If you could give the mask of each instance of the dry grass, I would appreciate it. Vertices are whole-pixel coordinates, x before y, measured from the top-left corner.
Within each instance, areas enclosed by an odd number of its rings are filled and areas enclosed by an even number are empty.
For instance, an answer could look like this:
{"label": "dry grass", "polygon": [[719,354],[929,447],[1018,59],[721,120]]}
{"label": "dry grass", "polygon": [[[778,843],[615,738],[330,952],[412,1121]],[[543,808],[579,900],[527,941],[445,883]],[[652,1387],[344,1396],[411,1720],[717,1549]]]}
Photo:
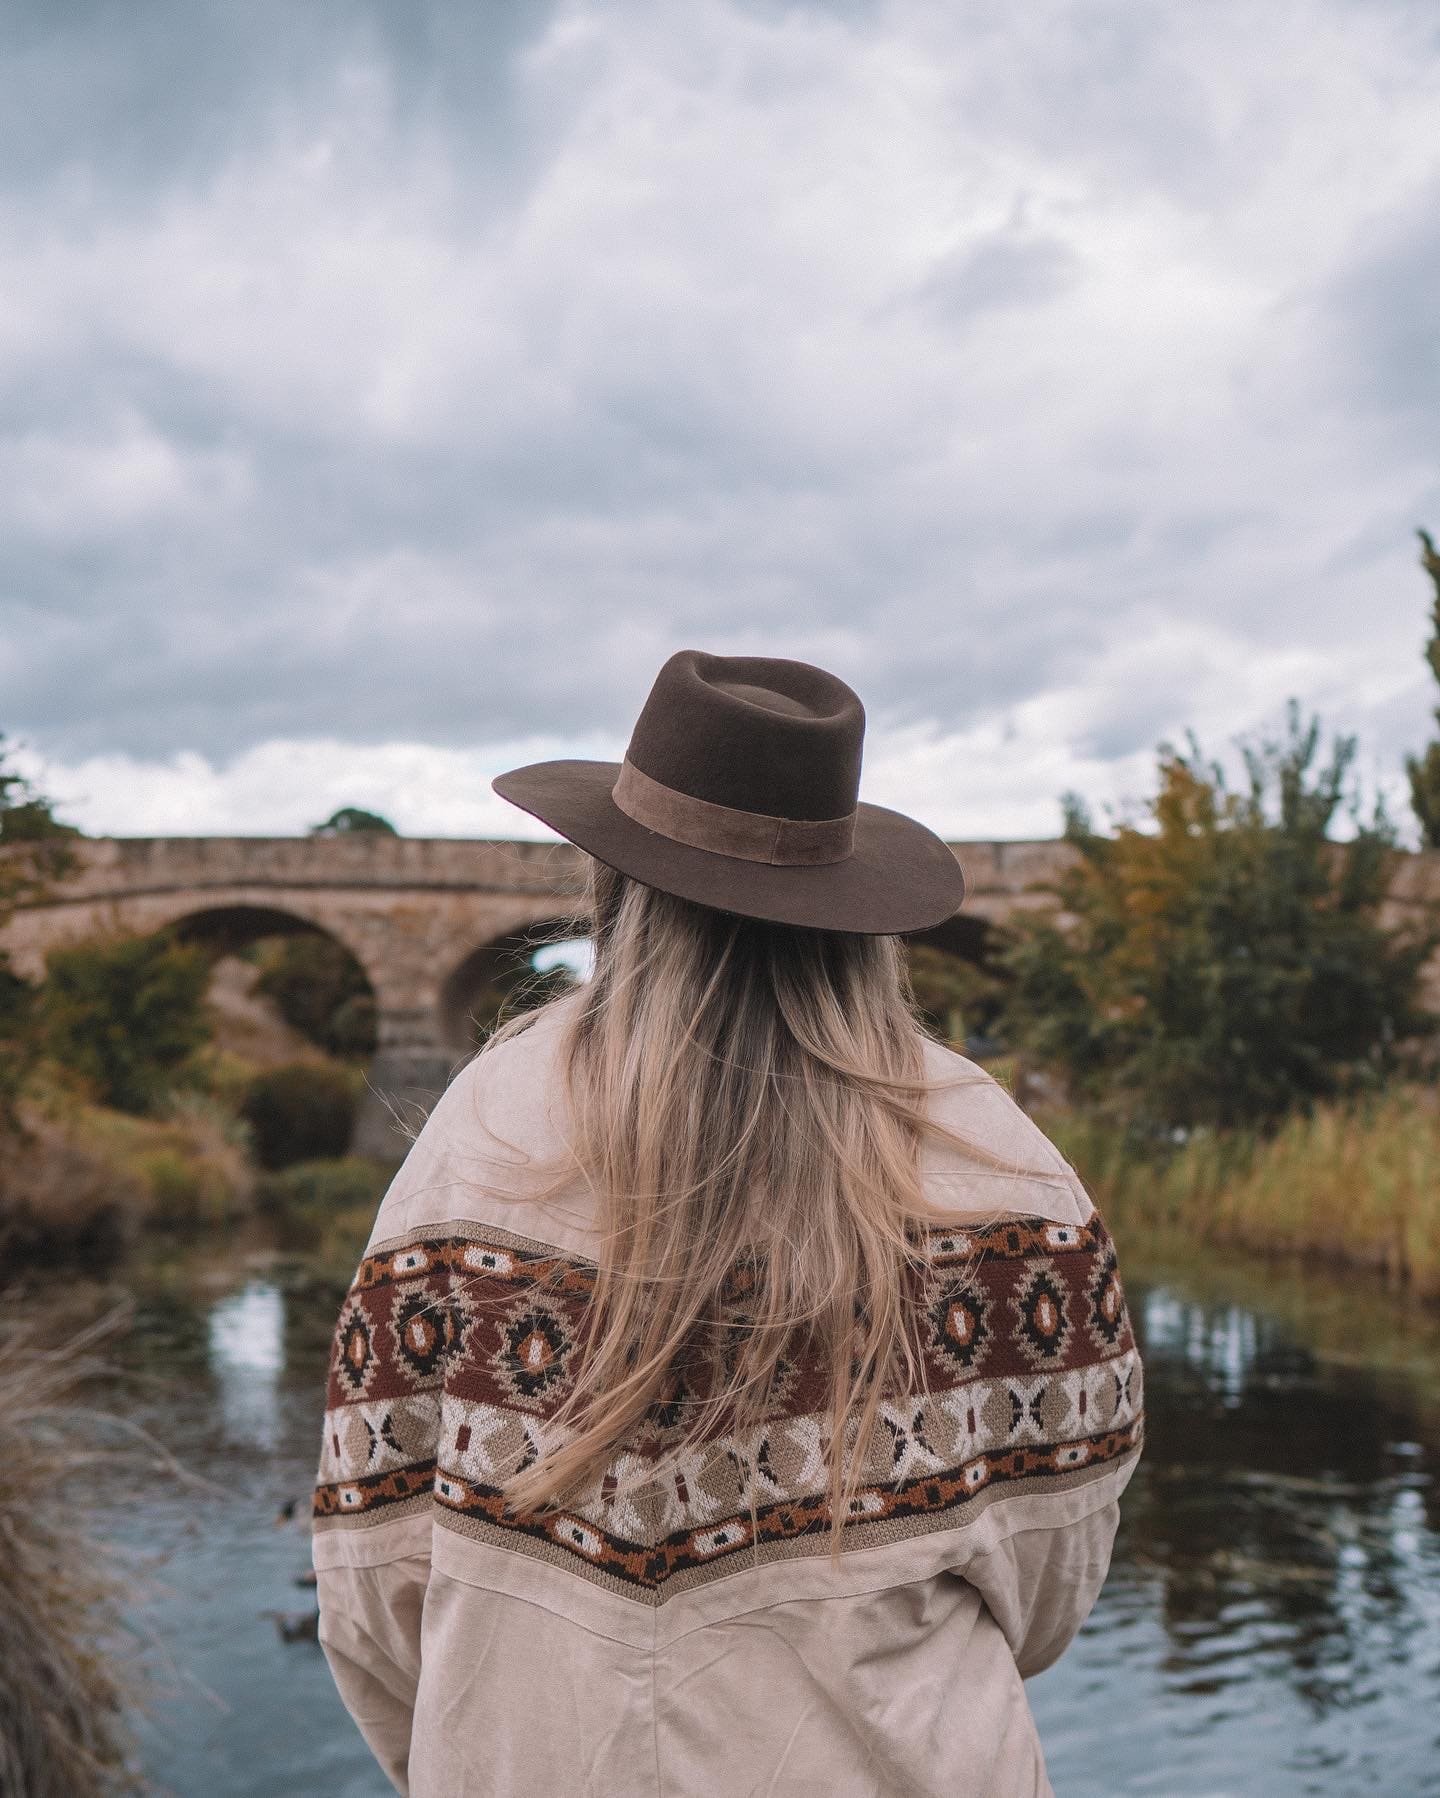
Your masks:
{"label": "dry grass", "polygon": [[22,1131],[0,1143],[0,1250],[13,1259],[94,1258],[123,1250],[145,1227],[193,1227],[217,1224],[247,1211],[253,1202],[255,1176],[242,1129],[223,1107],[201,1094],[178,1095],[165,1119],[138,1118],[81,1102],[70,1095],[52,1092],[21,1108]]}
{"label": "dry grass", "polygon": [[1268,1139],[1245,1133],[1198,1133],[1168,1153],[1141,1153],[1116,1126],[1078,1114],[1045,1116],[1043,1123],[1078,1170],[1118,1234],[1232,1246],[1263,1254],[1292,1255],[1378,1270],[1423,1297],[1440,1299],[1440,1104],[1430,1088],[1401,1086],[1357,1105],[1321,1107],[1311,1117],[1294,1117]]}
{"label": "dry grass", "polygon": [[80,1403],[81,1389],[105,1369],[93,1350],[125,1323],[124,1311],[109,1314],[57,1349],[36,1349],[18,1330],[0,1335],[0,1681],[0,1790],[10,1798],[77,1798],[143,1789],[129,1764],[130,1741],[125,1717],[140,1688],[133,1657],[118,1651],[125,1637],[119,1611],[128,1586],[124,1575],[85,1530],[84,1490],[101,1482],[118,1453],[114,1422]]}

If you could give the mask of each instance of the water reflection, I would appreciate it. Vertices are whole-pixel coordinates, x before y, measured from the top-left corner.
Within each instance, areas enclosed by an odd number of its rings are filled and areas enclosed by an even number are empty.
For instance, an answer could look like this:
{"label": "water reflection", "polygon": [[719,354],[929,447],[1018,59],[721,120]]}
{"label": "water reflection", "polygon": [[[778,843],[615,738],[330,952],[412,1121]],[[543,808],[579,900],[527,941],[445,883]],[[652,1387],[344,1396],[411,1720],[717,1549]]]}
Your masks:
{"label": "water reflection", "polygon": [[221,1425],[226,1439],[273,1452],[280,1440],[280,1379],[285,1367],[285,1302],[279,1286],[260,1280],[251,1280],[239,1291],[218,1300],[210,1311],[208,1327],[209,1366],[215,1377]]}
{"label": "water reflection", "polygon": [[[1127,1498],[1110,1584],[1073,1653],[1033,1688],[1058,1792],[1188,1793],[1440,1791],[1440,1538],[1436,1502],[1437,1445],[1413,1385],[1336,1361],[1251,1304],[1191,1298],[1177,1285],[1157,1284],[1130,1294],[1147,1367],[1148,1449]],[[1117,1766],[1096,1761],[1097,1740],[1083,1714],[1097,1699],[1124,1696],[1127,1724]]]}

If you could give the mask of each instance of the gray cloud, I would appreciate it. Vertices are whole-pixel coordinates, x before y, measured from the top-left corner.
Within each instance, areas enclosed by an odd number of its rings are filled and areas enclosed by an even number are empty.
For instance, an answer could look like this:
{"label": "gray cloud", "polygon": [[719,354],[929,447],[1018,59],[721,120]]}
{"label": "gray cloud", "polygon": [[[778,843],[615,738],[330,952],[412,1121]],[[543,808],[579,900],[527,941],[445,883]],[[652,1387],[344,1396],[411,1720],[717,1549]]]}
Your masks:
{"label": "gray cloud", "polygon": [[[1088,754],[1122,760],[1201,712],[1228,727],[1236,675],[1262,667],[1379,720],[1407,677],[1423,594],[1410,566],[1410,509],[1437,499],[1416,449],[1440,398],[1429,320],[1440,242],[1415,199],[1437,157],[1409,14],[1319,1],[1256,25],[1252,8],[1076,6],[1006,17],[976,6],[703,4],[685,14],[583,0],[501,9],[439,4],[134,9],[33,3],[9,15],[0,134],[0,229],[11,299],[0,318],[0,721],[60,758],[195,750],[224,759],[277,736],[462,745],[623,728],[663,654],[684,643],[814,657],[852,679],[884,725],[958,731],[1048,694]],[[1077,723],[1065,697],[1090,689],[1104,710]]]}

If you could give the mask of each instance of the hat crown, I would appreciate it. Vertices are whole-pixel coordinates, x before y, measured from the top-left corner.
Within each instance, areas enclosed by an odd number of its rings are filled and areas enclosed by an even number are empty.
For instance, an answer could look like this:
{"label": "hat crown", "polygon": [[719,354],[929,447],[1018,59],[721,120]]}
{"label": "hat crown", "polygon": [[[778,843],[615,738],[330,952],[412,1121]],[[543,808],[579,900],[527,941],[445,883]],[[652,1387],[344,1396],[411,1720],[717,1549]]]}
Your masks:
{"label": "hat crown", "polygon": [[798,822],[848,817],[857,807],[865,722],[864,708],[857,694],[838,677],[806,663],[777,658],[713,655],[699,650],[682,650],[671,656],[658,673],[632,733],[625,759],[659,785],[714,805]]}

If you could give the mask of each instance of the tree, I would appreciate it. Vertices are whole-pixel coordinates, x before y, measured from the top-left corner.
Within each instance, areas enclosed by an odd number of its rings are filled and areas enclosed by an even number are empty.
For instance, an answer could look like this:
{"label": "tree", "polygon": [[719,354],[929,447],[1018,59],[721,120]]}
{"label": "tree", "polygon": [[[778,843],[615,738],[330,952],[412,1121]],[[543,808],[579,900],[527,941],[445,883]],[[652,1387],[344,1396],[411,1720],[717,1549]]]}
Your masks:
{"label": "tree", "polygon": [[916,1003],[928,1027],[941,1038],[959,1046],[969,1037],[987,1034],[1002,1005],[1003,985],[996,977],[974,963],[929,944],[912,942],[907,945],[909,976]]}
{"label": "tree", "polygon": [[211,965],[204,950],[162,935],[94,940],[51,951],[39,1000],[43,1047],[57,1062],[87,1079],[101,1103],[138,1114],[150,1110],[211,1032],[205,999]]}
{"label": "tree", "polygon": [[[1356,740],[1337,738],[1326,765],[1318,767],[1319,721],[1301,725],[1298,704],[1290,701],[1286,737],[1242,746],[1246,780],[1236,791],[1189,734],[1187,754],[1161,744],[1158,794],[1107,836],[1096,831],[1080,798],[1065,795],[1065,835],[1079,855],[1055,886],[1062,917],[1020,920],[1018,940],[1006,957],[1013,980],[1004,1023],[1013,1039],[1065,1073],[1075,1094],[1126,1112],[1145,1128],[1270,1123],[1318,1098],[1377,1082],[1397,1066],[1404,1051],[1437,1027],[1418,1004],[1419,971],[1440,940],[1435,926],[1389,930],[1379,918],[1398,851],[1381,802],[1366,822],[1349,776]],[[1348,841],[1331,841],[1329,828],[1343,810],[1354,830]]]}
{"label": "tree", "polygon": [[310,835],[326,836],[370,832],[395,836],[399,834],[391,823],[380,815],[355,807],[343,807],[334,812],[327,820],[311,828]]}
{"label": "tree", "polygon": [[[29,780],[10,765],[4,734],[0,732],[0,930],[8,923],[16,908],[40,900],[52,882],[66,874],[73,861],[72,842],[81,833],[56,819],[52,802],[37,791]],[[17,1105],[38,1056],[34,988],[13,971],[7,954],[0,949],[0,1132],[13,1131],[18,1125]]]}
{"label": "tree", "polygon": [[[1432,742],[1420,758],[1407,757],[1406,766],[1411,792],[1412,808],[1420,824],[1423,847],[1440,849],[1440,742]],[[1426,649],[1427,661],[1436,680],[1440,683],[1440,556],[1430,535],[1423,529],[1418,532],[1422,547],[1421,564],[1430,576],[1435,590],[1431,616],[1432,630]],[[1440,708],[1435,711],[1436,722],[1440,725]]]}

